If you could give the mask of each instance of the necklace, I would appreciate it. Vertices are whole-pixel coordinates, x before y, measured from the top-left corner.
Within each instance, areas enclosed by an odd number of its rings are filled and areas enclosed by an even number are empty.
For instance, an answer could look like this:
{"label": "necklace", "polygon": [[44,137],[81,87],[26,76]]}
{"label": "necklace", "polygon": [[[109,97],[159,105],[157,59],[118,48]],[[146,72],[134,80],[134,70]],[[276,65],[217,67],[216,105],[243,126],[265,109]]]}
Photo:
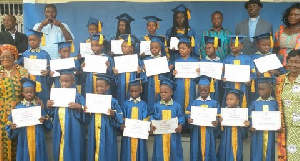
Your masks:
{"label": "necklace", "polygon": [[6,75],[10,78],[11,77],[11,73],[13,70],[13,68],[9,70],[4,69],[4,71],[8,74]]}
{"label": "necklace", "polygon": [[291,28],[290,26],[290,30],[293,32],[298,29],[300,28],[300,26],[299,26],[295,28]]}

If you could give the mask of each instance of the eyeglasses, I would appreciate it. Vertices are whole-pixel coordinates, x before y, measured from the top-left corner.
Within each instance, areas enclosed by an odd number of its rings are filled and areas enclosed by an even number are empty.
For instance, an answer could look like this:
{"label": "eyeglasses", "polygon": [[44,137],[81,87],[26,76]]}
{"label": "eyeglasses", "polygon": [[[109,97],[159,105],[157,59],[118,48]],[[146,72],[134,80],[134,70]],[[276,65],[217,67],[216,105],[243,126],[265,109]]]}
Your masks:
{"label": "eyeglasses", "polygon": [[2,55],[4,56],[0,56],[0,60],[14,60],[14,56],[10,55],[4,55],[6,56]]}

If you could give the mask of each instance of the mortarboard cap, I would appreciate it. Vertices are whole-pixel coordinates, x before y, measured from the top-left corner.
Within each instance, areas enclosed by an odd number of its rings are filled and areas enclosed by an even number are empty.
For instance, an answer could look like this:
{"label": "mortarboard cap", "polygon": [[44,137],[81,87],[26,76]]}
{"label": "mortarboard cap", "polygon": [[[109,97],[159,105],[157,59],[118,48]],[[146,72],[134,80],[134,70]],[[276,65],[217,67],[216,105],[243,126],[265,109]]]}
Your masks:
{"label": "mortarboard cap", "polygon": [[126,13],[124,13],[120,15],[115,18],[118,19],[120,22],[120,20],[124,20],[130,23],[131,22],[135,20],[135,19],[131,17],[131,16]]}
{"label": "mortarboard cap", "polygon": [[204,37],[205,43],[205,44],[209,43],[213,43],[215,48],[220,47],[221,47],[221,39],[217,38],[219,37],[214,37],[206,36]]}
{"label": "mortarboard cap", "polygon": [[119,36],[125,41],[127,41],[129,46],[133,46],[131,45],[139,42],[139,41],[135,35],[127,34],[123,34]]}
{"label": "mortarboard cap", "polygon": [[183,4],[181,4],[176,7],[171,10],[175,13],[174,14],[178,12],[186,12],[186,14],[189,20],[191,18],[190,13],[191,12],[189,8],[188,8]]}
{"label": "mortarboard cap", "polygon": [[259,40],[264,38],[269,39],[270,39],[271,34],[269,33],[266,33],[262,34],[252,37],[254,39]]}
{"label": "mortarboard cap", "polygon": [[147,16],[142,18],[145,19],[149,22],[154,22],[161,21],[163,20],[155,16]]}
{"label": "mortarboard cap", "polygon": [[273,84],[275,82],[275,78],[267,77],[260,77],[262,78],[258,78],[254,79],[258,82],[256,83],[269,83]]}
{"label": "mortarboard cap", "polygon": [[103,44],[105,37],[101,34],[95,34],[91,35],[91,40],[94,40],[99,41],[100,46],[102,44]]}
{"label": "mortarboard cap", "polygon": [[69,42],[58,42],[53,44],[57,44],[58,45],[58,49],[61,49],[67,47],[71,47],[71,43]]}
{"label": "mortarboard cap", "polygon": [[205,85],[203,86],[210,85],[211,81],[211,78],[205,75],[202,75],[192,80],[195,82],[199,85]]}
{"label": "mortarboard cap", "polygon": [[164,85],[163,84],[170,86],[168,87],[171,87],[171,89],[175,90],[177,86],[176,82],[175,82],[172,80],[168,78],[161,76],[160,79],[160,85]]}
{"label": "mortarboard cap", "polygon": [[137,79],[130,81],[129,84],[130,86],[135,85],[141,85],[146,82],[146,79],[137,78]]}
{"label": "mortarboard cap", "polygon": [[28,78],[22,78],[21,81],[21,83],[23,83],[22,87],[24,88],[28,87],[32,87],[35,88],[36,86],[36,82]]}
{"label": "mortarboard cap", "polygon": [[164,45],[165,41],[165,37],[161,36],[150,36],[149,34],[149,38],[151,39],[151,42],[157,42],[161,44],[162,45]]}
{"label": "mortarboard cap", "polygon": [[227,37],[229,37],[231,41],[229,42],[234,43],[236,42],[237,39],[238,41],[239,42],[243,43],[244,42],[244,38],[248,37],[244,35],[230,35]]}
{"label": "mortarboard cap", "polygon": [[40,39],[43,35],[43,33],[32,29],[26,27],[28,31],[27,32],[27,37],[31,35],[36,35],[40,37]]}
{"label": "mortarboard cap", "polygon": [[63,74],[73,74],[74,75],[75,70],[76,72],[76,68],[72,67],[74,68],[65,69],[55,70],[58,72],[62,75]]}
{"label": "mortarboard cap", "polygon": [[230,93],[232,93],[236,95],[239,99],[241,101],[242,101],[244,93],[243,91],[239,90],[233,88],[225,87],[226,92],[226,96]]}
{"label": "mortarboard cap", "polygon": [[110,76],[105,74],[98,73],[94,75],[96,75],[96,80],[104,80],[110,82],[114,79]]}

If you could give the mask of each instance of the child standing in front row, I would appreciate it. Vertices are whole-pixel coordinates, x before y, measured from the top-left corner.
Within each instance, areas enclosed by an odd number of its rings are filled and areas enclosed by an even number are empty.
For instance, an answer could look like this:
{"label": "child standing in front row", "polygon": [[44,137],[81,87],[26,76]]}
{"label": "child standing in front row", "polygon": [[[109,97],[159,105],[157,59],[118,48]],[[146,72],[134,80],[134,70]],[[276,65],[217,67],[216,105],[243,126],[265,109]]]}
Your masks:
{"label": "child standing in front row", "polygon": [[[177,117],[178,119],[178,127],[175,129],[176,133],[168,134],[159,134],[155,135],[153,151],[152,161],[183,161],[183,153],[181,137],[180,133],[185,122],[184,114],[182,111],[181,105],[172,99],[172,94],[176,87],[176,83],[171,80],[167,78],[161,77],[161,83],[160,90],[161,100],[154,105],[153,111],[151,115],[151,120],[166,120]],[[151,132],[155,131],[155,127],[151,125]]]}
{"label": "child standing in front row", "polygon": [[[147,103],[141,99],[140,95],[142,91],[142,83],[144,83],[141,79],[137,79],[130,82],[129,81],[130,99],[125,101],[122,106],[122,108],[124,119],[126,118],[147,121],[149,120],[150,115]],[[124,136],[122,137],[121,146],[121,161],[132,161],[130,160],[139,161],[148,161],[148,157],[147,150],[146,141],[147,140],[143,139],[132,138]],[[123,131],[125,126],[125,122],[121,126],[121,130]]]}

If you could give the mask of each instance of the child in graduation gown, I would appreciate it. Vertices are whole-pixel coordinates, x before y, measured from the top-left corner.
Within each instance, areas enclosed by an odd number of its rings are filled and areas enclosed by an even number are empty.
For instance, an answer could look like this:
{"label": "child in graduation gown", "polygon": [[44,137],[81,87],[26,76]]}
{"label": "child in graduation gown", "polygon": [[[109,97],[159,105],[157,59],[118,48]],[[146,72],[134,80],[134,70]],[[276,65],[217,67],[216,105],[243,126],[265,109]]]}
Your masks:
{"label": "child in graduation gown", "polygon": [[[161,83],[160,90],[161,100],[155,104],[150,120],[166,120],[177,117],[178,119],[178,127],[175,129],[176,133],[166,134],[156,134],[155,137],[153,150],[152,161],[183,161],[183,153],[181,137],[182,126],[184,125],[185,121],[184,114],[180,104],[173,100],[171,96],[176,87],[176,83],[171,80],[167,78],[162,77],[160,83]],[[155,131],[155,127],[151,125],[151,132]]]}
{"label": "child in graduation gown", "polygon": [[[245,127],[229,126],[220,127],[222,131],[220,143],[218,148],[217,157],[218,160],[227,161],[243,161],[243,141],[245,137]],[[226,105],[228,105],[224,108],[240,108],[240,102],[242,102],[243,97],[244,93],[240,90],[238,90],[231,88],[227,88],[228,91],[226,95]],[[246,127],[250,126],[250,122],[246,120],[244,123]],[[222,122],[223,120],[222,115],[219,120]]]}
{"label": "child in graduation gown", "polygon": [[[84,124],[86,124],[88,120],[89,115],[85,114],[83,110],[85,103],[83,96],[76,92],[75,102],[70,102],[68,107],[54,107],[54,100],[47,100],[47,106],[49,110],[49,116],[53,118],[53,155],[54,161],[64,160],[81,161],[85,160],[85,128]],[[60,74],[61,88],[72,88],[75,82],[75,78],[74,74],[75,68],[70,68],[72,69],[67,69],[57,70]]]}
{"label": "child in graduation gown", "polygon": [[26,50],[23,54],[23,58],[22,56],[18,61],[18,65],[19,64],[24,66],[24,58],[37,59],[45,59],[47,62],[47,69],[42,71],[41,70],[41,75],[34,75],[30,74],[30,79],[40,83],[41,85],[41,91],[36,93],[37,96],[42,100],[45,105],[50,96],[51,79],[49,75],[50,56],[46,51],[41,49],[40,46],[40,42],[42,45],[43,43],[44,42],[41,43],[41,39],[43,35],[43,33],[27,28],[28,30],[27,37],[28,35],[28,42],[30,46],[30,50]]}
{"label": "child in graduation gown", "polygon": [[[142,86],[143,80],[139,79],[137,79],[130,82],[129,81],[130,89],[130,99],[125,101],[122,105],[122,109],[124,118],[135,119],[146,121],[148,121],[150,117],[150,115],[147,103],[141,99],[140,95],[142,91]],[[121,153],[120,160],[123,161],[132,161],[130,160],[139,161],[148,161],[148,155],[147,151],[146,140],[144,139],[131,138],[129,137],[123,136],[121,142]],[[121,127],[122,132],[125,126],[125,125],[124,122],[121,126]]]}
{"label": "child in graduation gown", "polygon": [[[254,129],[256,128],[251,127],[250,130],[252,132],[251,143],[251,147],[250,160],[253,161],[262,161],[260,160],[269,161],[274,161],[275,159],[275,139],[276,139],[275,135],[276,131],[258,131]],[[271,96],[272,90],[272,83],[274,82],[274,78],[257,78],[256,80],[258,84],[258,92],[260,97],[251,103],[248,114],[249,114],[249,118],[252,118],[252,111],[278,111],[278,105],[276,100]],[[251,122],[252,124],[252,119]]]}
{"label": "child in graduation gown", "polygon": [[36,85],[36,82],[31,80],[27,78],[23,78],[21,79],[23,90],[22,94],[24,98],[14,109],[18,109],[29,108],[35,106],[41,106],[41,113],[42,117],[38,120],[42,123],[41,124],[30,126],[17,128],[17,124],[13,123],[12,116],[9,116],[9,121],[11,124],[6,125],[6,129],[8,133],[8,138],[12,139],[16,137],[18,138],[17,149],[17,156],[16,160],[19,161],[48,161],[48,157],[46,148],[46,144],[44,132],[45,128],[48,132],[53,127],[46,112],[42,101],[36,97],[35,93],[40,90],[40,87]]}
{"label": "child in graduation gown", "polygon": [[[190,140],[190,160],[193,161],[215,161],[217,160],[216,155],[216,143],[215,134],[216,126],[218,125],[218,121],[213,121],[212,123],[213,127],[190,125],[191,129]],[[190,104],[187,109],[186,114],[188,118],[188,123],[191,124],[193,123],[193,119],[190,118],[191,110],[191,106],[200,106],[200,108],[217,108],[217,112],[219,115],[220,111],[220,106],[218,102],[214,100],[209,96],[210,92],[210,78],[204,75],[203,75],[193,80],[198,83],[198,87],[200,95],[200,97],[199,97]]]}
{"label": "child in graduation gown", "polygon": [[[89,161],[117,161],[118,159],[117,137],[117,133],[116,129],[121,126],[120,125],[123,121],[123,116],[122,111],[116,99],[112,98],[111,103],[111,109],[108,110],[107,114],[93,113],[89,114],[90,116],[88,128],[88,137],[87,160]],[[105,95],[108,93],[112,79],[110,76],[102,74],[96,74],[96,91],[93,93],[98,94]],[[85,107],[85,112],[88,108],[90,107]]]}
{"label": "child in graduation gown", "polygon": [[[174,100],[180,104],[183,109],[183,112],[185,112],[187,107],[188,107],[189,103],[195,100],[196,90],[196,83],[189,78],[175,78],[177,85],[176,91],[174,91],[174,97],[173,95]],[[198,62],[198,59],[190,55],[192,50],[191,43],[191,37],[187,36],[181,36],[179,39],[178,49],[181,57],[175,60],[174,64],[176,70],[176,62]],[[176,75],[178,71],[174,70],[173,70],[173,75]]]}

